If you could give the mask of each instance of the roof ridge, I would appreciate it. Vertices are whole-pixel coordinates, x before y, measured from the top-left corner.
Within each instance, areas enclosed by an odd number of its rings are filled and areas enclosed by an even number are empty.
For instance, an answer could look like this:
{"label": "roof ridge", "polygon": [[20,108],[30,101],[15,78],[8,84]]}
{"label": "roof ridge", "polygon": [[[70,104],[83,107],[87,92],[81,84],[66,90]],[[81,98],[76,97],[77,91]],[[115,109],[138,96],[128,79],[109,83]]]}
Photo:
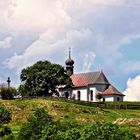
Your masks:
{"label": "roof ridge", "polygon": [[84,72],[72,74],[75,75],[83,74],[96,73],[102,73],[99,71],[91,72],[93,71],[89,72]]}

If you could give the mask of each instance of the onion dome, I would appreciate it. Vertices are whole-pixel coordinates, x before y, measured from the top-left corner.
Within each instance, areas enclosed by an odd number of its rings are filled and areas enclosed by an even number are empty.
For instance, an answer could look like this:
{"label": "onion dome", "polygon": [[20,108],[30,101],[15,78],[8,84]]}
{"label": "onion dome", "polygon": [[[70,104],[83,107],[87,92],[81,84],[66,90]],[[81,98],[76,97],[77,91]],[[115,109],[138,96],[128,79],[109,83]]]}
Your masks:
{"label": "onion dome", "polygon": [[70,54],[71,52],[69,47],[69,57],[65,62],[66,65],[71,65],[71,67],[74,63],[74,60],[72,60],[70,55],[72,54]]}
{"label": "onion dome", "polygon": [[74,63],[74,61],[70,58],[68,58],[65,62],[66,65],[73,65]]}

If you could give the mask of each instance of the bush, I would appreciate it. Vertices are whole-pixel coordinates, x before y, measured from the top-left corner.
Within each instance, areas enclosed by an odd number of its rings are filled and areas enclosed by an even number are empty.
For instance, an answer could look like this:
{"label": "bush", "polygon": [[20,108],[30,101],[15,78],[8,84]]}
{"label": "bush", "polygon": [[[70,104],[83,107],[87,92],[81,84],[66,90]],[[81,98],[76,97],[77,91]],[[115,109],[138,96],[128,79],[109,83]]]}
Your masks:
{"label": "bush", "polygon": [[11,129],[6,125],[5,124],[9,123],[11,120],[11,112],[4,107],[4,106],[0,104],[0,139],[5,140],[13,140],[14,139],[14,135],[12,133]]}
{"label": "bush", "polygon": [[11,87],[9,88],[5,86],[1,86],[0,89],[0,94],[2,98],[2,99],[6,100],[13,99],[13,96],[16,95],[17,91],[14,87]]}
{"label": "bush", "polygon": [[96,99],[100,101],[103,97],[103,95],[98,93],[97,95],[96,93]]}
{"label": "bush", "polygon": [[51,122],[51,119],[47,112],[42,108],[38,109],[37,109],[34,114],[29,117],[28,122],[24,124],[21,128],[19,133],[18,140],[37,140],[41,139],[42,135],[43,128],[47,123]]}
{"label": "bush", "polygon": [[94,139],[99,140],[135,140],[137,139],[135,135],[127,131],[124,131],[119,128],[119,126],[109,123],[110,124],[106,123],[101,125],[99,124],[88,126],[83,129],[82,128],[81,135],[81,139],[90,140],[96,140]]}
{"label": "bush", "polygon": [[11,120],[11,114],[10,110],[6,109],[3,105],[0,104],[0,124],[2,124],[9,123]]}
{"label": "bush", "polygon": [[75,124],[71,125],[67,123],[67,126],[64,124],[58,122],[52,121],[47,112],[43,109],[37,109],[35,113],[29,118],[27,123],[23,125],[20,131],[18,138],[18,140],[62,140],[130,140],[137,140],[136,136],[133,134],[127,131],[121,130],[119,127],[119,126],[109,123],[101,124],[95,124],[84,126],[75,125],[76,123],[72,122]]}

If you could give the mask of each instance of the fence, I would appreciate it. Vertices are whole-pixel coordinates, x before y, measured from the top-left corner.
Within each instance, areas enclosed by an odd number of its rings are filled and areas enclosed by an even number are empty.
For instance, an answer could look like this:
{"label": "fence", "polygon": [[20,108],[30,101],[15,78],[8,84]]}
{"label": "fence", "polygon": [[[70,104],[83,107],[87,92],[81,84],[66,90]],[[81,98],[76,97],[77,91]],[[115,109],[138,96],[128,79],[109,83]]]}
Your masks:
{"label": "fence", "polygon": [[89,106],[102,108],[107,109],[134,109],[138,110],[139,109],[140,111],[140,102],[92,102],[77,100],[75,100],[63,98],[47,97],[43,97],[31,96],[33,97],[25,96],[27,97],[23,97],[23,99],[37,99],[39,98],[44,99],[57,101],[61,101],[65,102],[72,103],[76,104]]}

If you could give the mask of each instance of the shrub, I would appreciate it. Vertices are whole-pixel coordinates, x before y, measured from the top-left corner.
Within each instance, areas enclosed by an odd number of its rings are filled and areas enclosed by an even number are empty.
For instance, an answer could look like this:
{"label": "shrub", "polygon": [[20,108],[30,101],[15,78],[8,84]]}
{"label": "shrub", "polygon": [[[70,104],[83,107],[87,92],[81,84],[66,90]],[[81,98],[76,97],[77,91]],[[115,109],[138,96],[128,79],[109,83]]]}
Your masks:
{"label": "shrub", "polygon": [[11,114],[10,110],[6,109],[3,105],[0,104],[0,124],[2,124],[9,123],[11,120]]}
{"label": "shrub", "polygon": [[11,87],[9,88],[5,86],[1,86],[0,89],[0,94],[3,100],[4,98],[6,100],[13,99],[13,96],[16,95],[17,91],[14,87]]}
{"label": "shrub", "polygon": [[103,97],[103,95],[98,93],[97,95],[96,93],[96,99],[100,101]]}
{"label": "shrub", "polygon": [[18,140],[62,140],[129,140],[129,139],[133,140],[137,140],[136,136],[133,134],[127,131],[125,131],[119,128],[119,126],[110,123],[100,124],[95,124],[84,126],[75,125],[76,123],[72,122],[75,124],[71,125],[67,123],[67,126],[64,124],[58,122],[52,121],[52,120],[48,114],[44,109],[39,109],[29,118],[27,123],[23,125],[20,131],[18,138]]}
{"label": "shrub", "polygon": [[132,139],[130,140],[135,140],[137,139],[135,135],[127,131],[124,131],[119,128],[119,126],[109,123],[110,124],[106,123],[101,125],[99,124],[88,126],[83,129],[82,128],[81,135],[81,139],[90,140],[96,140],[94,139],[99,140],[127,140]]}
{"label": "shrub", "polygon": [[4,106],[0,104],[0,139],[5,140],[13,140],[14,138],[14,136],[10,128],[11,127],[9,127],[6,125],[5,124],[9,123],[11,120],[11,112],[4,107]]}
{"label": "shrub", "polygon": [[21,128],[19,133],[18,140],[37,140],[41,139],[42,135],[43,128],[47,123],[51,122],[51,119],[47,112],[42,108],[38,109],[37,109],[34,114],[29,117],[28,122],[24,124]]}

